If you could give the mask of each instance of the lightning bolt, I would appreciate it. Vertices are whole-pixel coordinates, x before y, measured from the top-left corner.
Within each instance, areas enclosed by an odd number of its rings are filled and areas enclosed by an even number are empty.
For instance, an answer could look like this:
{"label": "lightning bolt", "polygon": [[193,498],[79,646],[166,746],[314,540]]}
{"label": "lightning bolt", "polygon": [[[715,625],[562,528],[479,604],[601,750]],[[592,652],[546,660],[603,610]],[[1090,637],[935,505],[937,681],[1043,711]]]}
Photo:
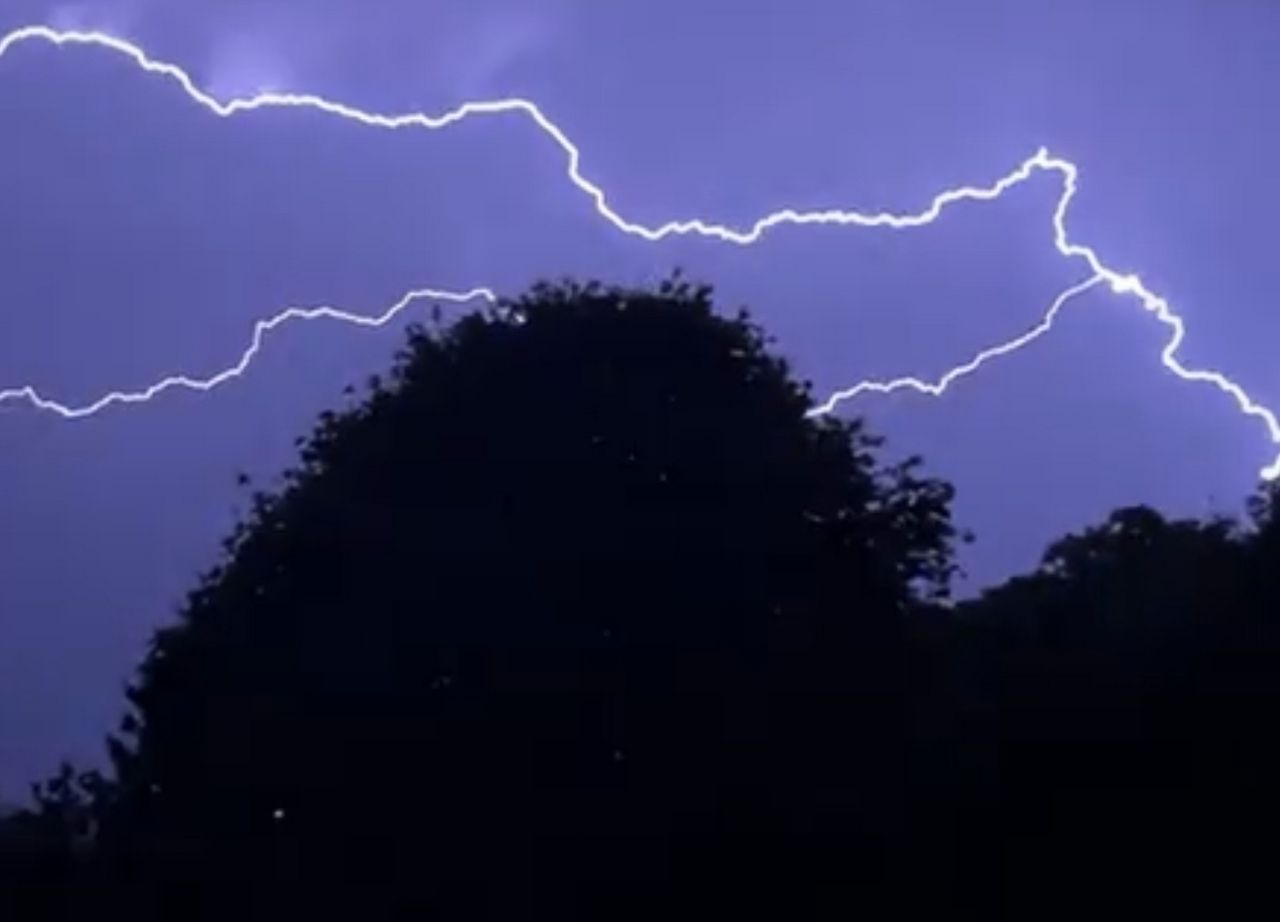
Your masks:
{"label": "lightning bolt", "polygon": [[180,374],[167,377],[142,390],[129,392],[110,392],[93,402],[79,406],[70,406],[43,396],[32,386],[0,390],[0,404],[17,399],[25,400],[38,409],[53,412],[67,419],[77,419],[91,416],[115,404],[131,404],[147,402],[168,390],[179,389],[207,392],[243,374],[260,352],[263,341],[269,332],[289,322],[329,319],[364,327],[382,327],[417,301],[426,300],[459,304],[482,299],[492,304],[497,302],[497,297],[491,289],[481,287],[464,292],[432,289],[422,289],[411,291],[378,315],[361,315],[330,306],[308,307],[291,307],[255,324],[250,343],[237,363],[207,378],[197,379]]}
{"label": "lightning bolt", "polygon": [[908,390],[934,397],[941,396],[956,381],[971,374],[991,360],[1017,351],[1051,330],[1058,314],[1069,301],[1104,281],[1101,276],[1094,275],[1062,292],[1052,303],[1041,320],[1026,332],[1012,339],[981,351],[968,361],[949,370],[934,383],[912,376],[906,376],[884,381],[867,380],[831,394],[826,401],[810,410],[809,416],[819,416],[832,412],[838,404],[866,393],[888,394],[901,390]]}
{"label": "lightning bolt", "polygon": [[[150,57],[140,46],[103,32],[53,29],[44,25],[19,28],[0,38],[0,59],[23,43],[42,42],[57,46],[91,46],[112,51],[132,61],[143,72],[173,81],[190,100],[222,118],[269,108],[309,109],[372,128],[440,130],[474,116],[520,115],[532,121],[566,156],[566,179],[592,202],[598,215],[623,233],[652,242],[689,234],[742,246],[755,244],[771,229],[786,225],[829,225],[902,230],[932,224],[951,204],[991,201],[1040,172],[1058,173],[1063,188],[1052,214],[1053,244],[1062,257],[1083,262],[1091,272],[1088,278],[1058,295],[1040,322],[1021,336],[984,350],[931,383],[914,377],[862,382],[836,392],[810,412],[812,416],[832,412],[839,403],[865,393],[888,393],[906,388],[936,397],[990,360],[1021,349],[1050,330],[1059,312],[1071,299],[1102,283],[1116,294],[1132,296],[1171,333],[1160,354],[1161,365],[1182,380],[1212,385],[1233,399],[1242,414],[1261,421],[1271,442],[1280,447],[1280,420],[1229,377],[1216,370],[1187,368],[1176,356],[1185,336],[1185,325],[1166,300],[1148,289],[1138,276],[1109,268],[1092,248],[1069,240],[1066,216],[1078,189],[1078,167],[1042,148],[1009,173],[986,186],[964,186],[942,191],[921,211],[900,214],[839,209],[804,211],[783,208],[740,229],[696,218],[669,222],[652,227],[627,220],[610,205],[604,189],[581,173],[581,150],[534,102],[520,98],[471,101],[435,116],[425,113],[380,114],[312,94],[268,92],[222,101],[202,90],[182,67]],[[330,307],[287,309],[255,325],[252,341],[236,365],[203,380],[176,374],[137,392],[112,392],[90,404],[73,408],[42,396],[31,386],[0,390],[0,405],[19,399],[69,418],[87,417],[114,404],[141,403],[174,388],[208,391],[245,372],[259,351],[267,333],[288,321],[329,318],[364,326],[382,326],[417,300],[429,298],[458,303],[495,296],[487,289],[456,292],[428,290],[412,291],[378,316],[359,315]],[[1259,473],[1265,481],[1280,478],[1280,448],[1275,459]]]}

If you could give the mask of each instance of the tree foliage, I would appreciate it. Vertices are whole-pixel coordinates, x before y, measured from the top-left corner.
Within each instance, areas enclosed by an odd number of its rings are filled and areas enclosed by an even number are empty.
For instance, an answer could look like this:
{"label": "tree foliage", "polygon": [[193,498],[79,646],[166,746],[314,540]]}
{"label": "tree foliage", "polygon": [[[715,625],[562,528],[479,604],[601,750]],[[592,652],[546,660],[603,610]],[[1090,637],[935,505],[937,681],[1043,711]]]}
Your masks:
{"label": "tree foliage", "polygon": [[[971,664],[964,693],[981,701],[981,717],[967,729],[966,747],[991,739],[999,776],[987,792],[994,833],[984,837],[1002,893],[1036,917],[1075,918],[1104,901],[1117,914],[1193,910],[1233,915],[1265,895],[1256,844],[1280,817],[1273,779],[1279,766],[1275,726],[1280,710],[1280,628],[1274,491],[1257,495],[1252,522],[1168,520],[1150,508],[1118,509],[1101,524],[1051,544],[1037,571],[993,589],[957,612],[962,627],[946,640],[945,660]],[[1056,893],[1052,905],[1044,905],[1043,894]]]}
{"label": "tree foliage", "polygon": [[1148,508],[1128,508],[1050,545],[1037,569],[958,604],[949,599],[956,541],[949,485],[921,474],[918,458],[891,464],[861,423],[809,416],[810,396],[748,315],[715,314],[710,291],[675,277],[651,291],[550,283],[486,312],[414,329],[389,374],[321,418],[277,488],[261,491],[173,625],[157,632],[130,691],[109,781],[67,769],[37,792],[37,808],[0,824],[0,895],[40,896],[51,919],[110,910],[128,919],[244,919],[340,913],[370,918],[641,918],[765,913],[788,918],[906,918],[935,913],[982,918],[1150,917],[1175,910],[1218,918],[1273,904],[1269,841],[1280,815],[1276,727],[1280,706],[1280,489],[1259,491],[1246,522],[1171,520]]}
{"label": "tree foliage", "polygon": [[[911,607],[946,594],[953,565],[948,486],[918,475],[918,461],[879,465],[876,441],[858,424],[809,417],[810,398],[746,314],[727,320],[712,312],[711,290],[674,278],[650,292],[571,283],[540,285],[522,298],[448,326],[414,329],[391,373],[345,410],[324,414],[279,491],[256,493],[252,512],[227,542],[225,558],[192,593],[178,623],[159,632],[130,692],[132,716],[115,748],[123,791],[108,828],[119,875],[189,882],[168,909],[190,918],[197,904],[233,914],[274,900],[318,905],[357,893],[365,911],[471,909],[487,900],[511,913],[591,904],[610,917],[666,892],[721,901],[725,892],[789,894],[802,874],[814,898],[855,885],[847,863],[889,834],[901,745],[898,723],[903,617]],[[721,854],[724,877],[706,859]]]}

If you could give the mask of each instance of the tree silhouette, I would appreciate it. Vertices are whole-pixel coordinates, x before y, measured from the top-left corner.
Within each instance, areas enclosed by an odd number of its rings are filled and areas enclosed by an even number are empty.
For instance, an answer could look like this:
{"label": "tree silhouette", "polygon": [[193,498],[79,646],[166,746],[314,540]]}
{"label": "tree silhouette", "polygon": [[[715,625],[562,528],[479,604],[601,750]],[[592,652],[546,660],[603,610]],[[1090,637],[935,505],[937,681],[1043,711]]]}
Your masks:
{"label": "tree silhouette", "polygon": [[1117,510],[1103,524],[1053,543],[1036,572],[1013,580],[959,610],[968,632],[965,647],[951,637],[947,657],[970,656],[990,681],[983,696],[989,724],[969,737],[997,740],[998,783],[991,803],[1004,825],[991,840],[1014,914],[1073,919],[1105,902],[1117,915],[1190,908],[1201,899],[1203,911],[1230,912],[1227,904],[1247,905],[1259,896],[1254,838],[1277,819],[1274,781],[1280,649],[1276,642],[1275,522],[1268,493],[1256,500],[1253,528],[1242,527],[1228,520],[1170,521],[1146,507]]}
{"label": "tree silhouette", "polygon": [[948,485],[921,476],[917,459],[886,466],[861,423],[809,417],[810,397],[745,313],[729,320],[713,313],[710,291],[676,277],[648,292],[562,282],[449,325],[415,328],[388,376],[320,420],[276,491],[260,493],[172,627],[157,632],[128,697],[132,706],[111,746],[116,778],[64,769],[35,792],[35,808],[0,822],[0,893],[6,918],[246,919],[341,913],[370,918],[608,918],[765,913],[793,918],[912,917],[940,912],[983,918],[1148,917],[1177,911],[1217,918],[1275,905],[1270,839],[1280,820],[1280,486],[1257,493],[1247,522],[1172,520],[1137,506],[1051,544],[1037,569],[958,604],[948,598],[955,540]]}
{"label": "tree silhouette", "polygon": [[710,291],[675,277],[651,292],[558,283],[447,327],[415,328],[392,373],[346,410],[324,414],[278,492],[255,494],[252,512],[226,543],[226,558],[200,582],[175,626],[158,631],[129,696],[133,710],[114,747],[120,784],[99,842],[114,881],[134,882],[168,918],[242,918],[345,905],[382,918],[409,911],[476,916],[556,912],[593,918],[650,915],[679,894],[685,911],[753,905],[806,914],[867,899],[895,850],[902,800],[904,615],[946,594],[953,567],[948,485],[919,476],[917,460],[882,467],[861,425],[808,417],[809,397],[746,314],[726,320],[713,313]]}

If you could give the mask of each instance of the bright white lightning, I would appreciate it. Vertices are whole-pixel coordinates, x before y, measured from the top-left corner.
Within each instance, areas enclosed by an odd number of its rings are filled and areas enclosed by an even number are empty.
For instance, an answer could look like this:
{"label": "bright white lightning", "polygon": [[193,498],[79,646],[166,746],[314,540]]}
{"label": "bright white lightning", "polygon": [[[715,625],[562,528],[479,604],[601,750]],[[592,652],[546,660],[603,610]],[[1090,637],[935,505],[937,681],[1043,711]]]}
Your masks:
{"label": "bright white lightning", "polygon": [[[519,114],[532,120],[566,155],[566,178],[592,201],[598,214],[621,232],[654,242],[673,236],[696,235],[744,246],[758,242],[767,230],[782,225],[831,225],[903,229],[924,226],[936,220],[947,206],[964,201],[992,201],[1038,172],[1056,172],[1062,177],[1062,192],[1053,213],[1054,246],[1063,257],[1083,260],[1093,273],[1087,281],[1062,293],[1038,325],[1018,338],[988,349],[931,384],[911,377],[884,382],[867,381],[838,392],[811,412],[828,413],[840,402],[866,392],[884,393],[905,388],[936,396],[989,360],[1019,349],[1049,330],[1058,311],[1075,295],[1103,281],[1116,293],[1134,295],[1141,305],[1172,332],[1159,357],[1165,368],[1183,380],[1211,384],[1233,398],[1242,413],[1262,421],[1273,444],[1280,445],[1280,422],[1272,411],[1253,400],[1240,386],[1219,371],[1187,368],[1175,356],[1185,336],[1185,325],[1165,300],[1147,289],[1137,275],[1121,273],[1105,265],[1092,248],[1070,241],[1066,228],[1066,214],[1079,186],[1077,165],[1041,149],[1014,170],[990,185],[958,187],[939,193],[925,210],[903,214],[846,210],[796,211],[789,208],[766,215],[744,230],[693,218],[650,227],[626,220],[609,205],[604,190],[581,174],[579,148],[533,102],[519,98],[469,102],[436,116],[424,113],[380,114],[310,94],[270,92],[222,101],[201,90],[186,71],[174,64],[153,59],[138,45],[105,33],[33,26],[18,29],[0,38],[0,58],[22,43],[38,41],[60,46],[97,46],[125,56],[145,72],[174,81],[190,99],[221,118],[268,108],[311,109],[370,127],[392,130],[413,128],[439,130],[473,116]],[[493,294],[483,289],[468,293],[412,292],[376,318],[328,308],[291,308],[255,325],[253,340],[237,365],[204,380],[175,375],[139,392],[113,392],[86,406],[72,408],[40,396],[32,386],[0,390],[0,403],[19,399],[70,418],[88,416],[112,404],[144,402],[171,388],[209,390],[243,373],[255,357],[266,332],[288,320],[327,317],[368,326],[383,325],[415,300],[428,297],[459,302]],[[1280,477],[1280,453],[1260,474],[1266,481]]]}
{"label": "bright white lightning", "polygon": [[906,376],[884,381],[866,380],[831,394],[824,403],[813,408],[809,415],[818,416],[832,412],[837,404],[865,393],[888,394],[901,390],[910,390],[930,396],[940,396],[956,381],[971,374],[992,359],[1017,351],[1051,330],[1058,314],[1069,301],[1104,281],[1103,277],[1095,275],[1059,294],[1040,321],[1020,336],[981,351],[966,363],[951,368],[934,383],[912,376]]}
{"label": "bright white lightning", "polygon": [[497,302],[497,296],[489,288],[478,288],[465,292],[430,289],[412,290],[379,315],[362,315],[327,306],[303,308],[291,307],[255,324],[251,341],[236,364],[207,378],[197,379],[181,374],[167,377],[142,390],[129,392],[111,392],[88,404],[73,407],[42,396],[35,388],[28,386],[0,391],[0,404],[15,399],[24,399],[36,408],[53,412],[67,419],[77,419],[93,415],[114,404],[129,404],[147,402],[167,390],[182,389],[207,392],[244,373],[259,353],[266,333],[293,320],[331,319],[366,327],[382,327],[414,303],[422,300],[441,301],[460,304],[482,299],[492,304]]}

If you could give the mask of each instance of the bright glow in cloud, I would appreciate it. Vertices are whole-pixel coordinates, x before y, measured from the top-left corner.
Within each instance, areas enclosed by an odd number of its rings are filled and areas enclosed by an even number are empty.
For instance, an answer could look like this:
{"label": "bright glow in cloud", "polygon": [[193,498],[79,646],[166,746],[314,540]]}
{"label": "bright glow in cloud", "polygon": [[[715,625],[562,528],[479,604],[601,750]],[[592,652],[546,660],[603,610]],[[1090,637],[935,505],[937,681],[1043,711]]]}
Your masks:
{"label": "bright glow in cloud", "polygon": [[222,39],[216,44],[209,68],[208,92],[221,97],[228,97],[247,92],[287,85],[292,75],[288,71],[279,56],[270,52],[264,44],[245,33]]}
{"label": "bright glow in cloud", "polygon": [[[699,236],[741,246],[755,244],[772,228],[789,225],[906,229],[931,224],[948,206],[967,201],[991,201],[1040,172],[1057,173],[1063,188],[1052,214],[1053,244],[1062,256],[1085,263],[1090,277],[1060,294],[1039,324],[1023,335],[989,348],[930,383],[910,376],[887,381],[864,381],[837,392],[811,411],[815,416],[833,411],[840,402],[867,393],[886,393],[905,388],[936,396],[990,360],[1022,348],[1049,331],[1059,311],[1070,299],[1103,282],[1116,294],[1131,296],[1170,332],[1159,358],[1166,369],[1184,381],[1210,384],[1231,398],[1242,413],[1262,423],[1271,442],[1280,446],[1280,422],[1271,410],[1258,403],[1230,378],[1217,370],[1188,368],[1176,357],[1186,328],[1166,300],[1147,289],[1138,276],[1109,268],[1092,248],[1070,240],[1066,225],[1068,210],[1078,188],[1078,167],[1042,148],[1012,171],[989,185],[957,187],[940,192],[924,210],[899,214],[850,210],[798,211],[787,208],[762,217],[749,226],[736,228],[696,218],[673,221],[652,227],[629,221],[610,206],[605,191],[582,174],[580,150],[532,101],[514,98],[468,102],[436,116],[424,113],[381,114],[310,94],[268,92],[223,100],[196,85],[188,73],[176,65],[151,58],[138,45],[102,32],[60,31],[43,25],[17,29],[0,39],[0,58],[22,43],[39,41],[60,46],[93,46],[125,56],[145,72],[172,81],[192,101],[219,117],[269,108],[307,108],[371,128],[439,130],[474,116],[518,115],[530,119],[566,155],[566,179],[593,202],[597,214],[622,233],[653,242],[676,236]],[[382,326],[415,301],[425,299],[462,302],[495,296],[486,288],[469,292],[413,291],[375,318],[327,307],[287,309],[256,325],[251,343],[237,364],[205,380],[176,374],[138,392],[112,392],[85,406],[71,407],[42,396],[31,385],[0,390],[0,404],[18,399],[68,418],[86,417],[117,403],[143,403],[172,388],[207,391],[245,372],[257,354],[266,333],[287,321],[328,318],[365,326]],[[1280,477],[1280,453],[1260,474],[1267,481]]]}

